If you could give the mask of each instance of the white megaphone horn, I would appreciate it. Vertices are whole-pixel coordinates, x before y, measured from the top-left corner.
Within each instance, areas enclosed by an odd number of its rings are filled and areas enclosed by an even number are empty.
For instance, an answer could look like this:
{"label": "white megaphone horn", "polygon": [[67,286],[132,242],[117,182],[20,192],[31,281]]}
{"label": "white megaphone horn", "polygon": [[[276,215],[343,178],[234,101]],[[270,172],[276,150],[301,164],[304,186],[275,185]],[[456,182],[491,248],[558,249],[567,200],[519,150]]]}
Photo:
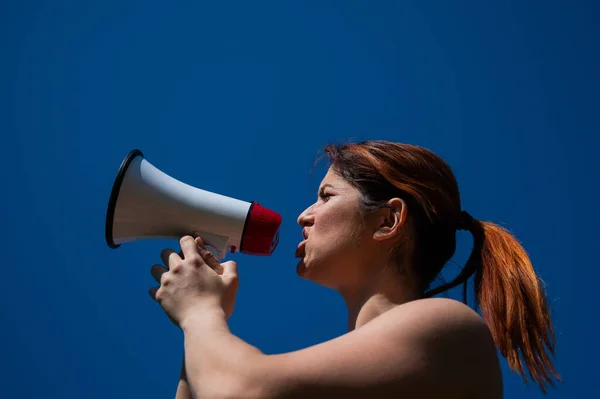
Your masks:
{"label": "white megaphone horn", "polygon": [[247,202],[199,189],[181,182],[162,172],[147,161],[140,150],[135,149],[126,156],[121,165],[112,188],[106,218],[106,242],[110,248],[117,248],[123,243],[149,238],[180,238],[186,235],[200,235],[210,251],[220,260],[225,257],[226,252],[238,252],[254,255],[270,255],[275,249],[279,241],[279,229],[282,219],[279,214],[262,206],[256,202]]}

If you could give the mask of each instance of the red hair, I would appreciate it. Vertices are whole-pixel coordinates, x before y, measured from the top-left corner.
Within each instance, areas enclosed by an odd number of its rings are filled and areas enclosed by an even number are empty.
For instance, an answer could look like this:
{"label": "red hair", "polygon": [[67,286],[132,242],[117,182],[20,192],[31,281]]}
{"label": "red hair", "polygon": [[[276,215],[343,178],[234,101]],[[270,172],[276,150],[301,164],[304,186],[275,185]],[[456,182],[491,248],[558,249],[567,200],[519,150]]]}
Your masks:
{"label": "red hair", "polygon": [[547,352],[554,356],[555,337],[547,301],[540,281],[525,250],[509,231],[493,223],[467,218],[464,228],[473,234],[474,242],[472,253],[461,273],[452,281],[435,288],[429,287],[448,260],[453,256],[456,245],[456,231],[459,225],[462,212],[457,181],[451,169],[439,156],[424,148],[412,145],[382,141],[369,141],[356,144],[327,145],[324,153],[330,159],[332,169],[360,191],[362,199],[361,205],[364,211],[376,210],[393,197],[401,198],[407,203],[410,225],[414,226],[410,244],[398,248],[396,255],[409,260],[419,277],[423,297],[431,297],[464,283],[463,298],[466,304],[466,281],[474,275],[475,298],[500,353],[506,358],[511,369],[519,373],[527,384],[526,367],[531,378],[546,392],[548,386],[554,386],[552,378],[560,380]]}

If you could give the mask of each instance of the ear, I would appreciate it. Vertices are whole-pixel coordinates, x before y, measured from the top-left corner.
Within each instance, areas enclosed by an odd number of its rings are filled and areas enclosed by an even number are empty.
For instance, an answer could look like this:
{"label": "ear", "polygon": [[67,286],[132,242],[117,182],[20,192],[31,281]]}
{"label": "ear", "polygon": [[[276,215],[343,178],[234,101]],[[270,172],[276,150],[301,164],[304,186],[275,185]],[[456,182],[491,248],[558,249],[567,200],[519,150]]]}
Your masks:
{"label": "ear", "polygon": [[386,206],[378,211],[376,229],[373,235],[373,238],[378,241],[382,241],[394,238],[398,236],[406,221],[407,215],[407,204],[402,198],[393,198],[387,202]]}

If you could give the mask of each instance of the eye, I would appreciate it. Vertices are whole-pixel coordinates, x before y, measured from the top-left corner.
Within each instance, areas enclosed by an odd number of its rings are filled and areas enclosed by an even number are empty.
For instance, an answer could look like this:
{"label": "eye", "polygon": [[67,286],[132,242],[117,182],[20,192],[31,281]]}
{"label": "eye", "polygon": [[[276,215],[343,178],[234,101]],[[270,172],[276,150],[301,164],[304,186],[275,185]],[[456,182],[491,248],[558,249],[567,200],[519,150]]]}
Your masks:
{"label": "eye", "polygon": [[322,191],[319,193],[319,197],[325,201],[330,197],[334,195],[330,193],[324,193],[326,192]]}

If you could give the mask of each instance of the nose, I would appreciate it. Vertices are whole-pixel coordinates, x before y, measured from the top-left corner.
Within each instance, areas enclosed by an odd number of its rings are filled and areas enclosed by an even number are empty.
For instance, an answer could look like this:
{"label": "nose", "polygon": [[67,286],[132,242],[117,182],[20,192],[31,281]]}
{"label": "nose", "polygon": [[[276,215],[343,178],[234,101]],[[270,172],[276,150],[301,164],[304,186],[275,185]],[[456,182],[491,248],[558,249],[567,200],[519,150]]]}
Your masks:
{"label": "nose", "polygon": [[314,218],[312,212],[312,206],[310,206],[302,212],[299,216],[297,220],[298,224],[302,227],[304,227],[312,225],[313,223]]}

